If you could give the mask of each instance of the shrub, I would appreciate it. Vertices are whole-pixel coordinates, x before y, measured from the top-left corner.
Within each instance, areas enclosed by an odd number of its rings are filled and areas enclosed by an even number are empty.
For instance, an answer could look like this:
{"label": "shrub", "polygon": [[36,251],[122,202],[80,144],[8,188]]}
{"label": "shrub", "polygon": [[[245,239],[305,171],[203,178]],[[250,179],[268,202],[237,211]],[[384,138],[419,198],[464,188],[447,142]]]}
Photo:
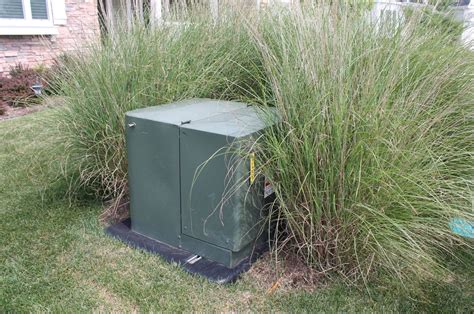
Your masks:
{"label": "shrub", "polygon": [[273,183],[279,206],[274,215],[278,224],[286,226],[283,232],[276,235],[279,251],[287,248],[320,272],[338,274],[351,281],[368,280],[375,271],[388,272],[406,283],[432,278],[441,278],[444,269],[441,259],[446,255],[456,255],[456,245],[463,241],[451,233],[448,224],[451,218],[458,216],[473,221],[472,200],[473,177],[474,54],[453,43],[452,34],[428,27],[417,13],[398,26],[391,23],[372,23],[362,15],[337,8],[318,7],[265,17],[252,31],[259,46],[271,90],[261,102],[276,106],[282,122],[260,138],[254,146],[258,151],[260,169]]}
{"label": "shrub", "polygon": [[45,82],[41,79],[41,74],[35,70],[23,67],[20,63],[10,70],[10,77],[0,76],[0,90],[1,100],[5,105],[9,105],[15,107],[25,107],[33,104],[37,104],[41,102],[41,98],[36,97],[31,87],[31,86],[40,81],[45,86]]}

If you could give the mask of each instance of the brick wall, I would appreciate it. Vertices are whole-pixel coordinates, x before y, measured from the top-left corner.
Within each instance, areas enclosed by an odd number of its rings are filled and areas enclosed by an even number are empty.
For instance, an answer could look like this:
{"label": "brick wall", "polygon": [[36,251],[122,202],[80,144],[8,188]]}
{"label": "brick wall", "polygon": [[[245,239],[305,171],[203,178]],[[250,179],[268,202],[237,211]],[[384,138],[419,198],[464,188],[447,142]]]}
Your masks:
{"label": "brick wall", "polygon": [[7,74],[12,66],[18,63],[32,67],[43,64],[50,65],[56,56],[63,52],[72,50],[83,44],[99,38],[99,28],[97,8],[97,0],[65,0],[67,19],[66,25],[56,25],[59,34],[55,35],[32,36],[32,35],[22,36],[6,36],[0,35],[0,74]]}

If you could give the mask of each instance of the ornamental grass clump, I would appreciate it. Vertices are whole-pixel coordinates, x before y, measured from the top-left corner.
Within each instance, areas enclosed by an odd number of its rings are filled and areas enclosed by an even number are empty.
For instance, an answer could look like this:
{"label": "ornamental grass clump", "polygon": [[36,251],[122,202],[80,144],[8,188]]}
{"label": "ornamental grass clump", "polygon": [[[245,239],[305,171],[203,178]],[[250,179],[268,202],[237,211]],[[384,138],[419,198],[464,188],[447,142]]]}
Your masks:
{"label": "ornamental grass clump", "polygon": [[107,214],[113,214],[117,206],[127,194],[127,164],[124,134],[124,120],[125,112],[138,108],[158,105],[192,97],[235,99],[252,93],[248,72],[253,70],[253,58],[257,55],[242,24],[237,23],[236,17],[229,14],[225,21],[215,21],[208,12],[203,12],[197,4],[190,16],[177,9],[171,22],[150,27],[136,20],[132,24],[116,25],[113,32],[97,43],[68,58],[68,62],[60,67],[59,82],[52,82],[65,97],[66,105],[55,117],[59,124],[58,140],[66,145],[66,169],[78,173],[78,179],[72,187],[79,185],[91,188],[102,198],[117,200]]}
{"label": "ornamental grass clump", "polygon": [[276,108],[280,122],[248,146],[257,158],[257,170],[272,182],[277,202],[269,218],[275,232],[272,243],[275,252],[289,251],[318,272],[343,276],[350,283],[370,280],[379,272],[393,274],[405,284],[444,274],[443,256],[456,255],[457,246],[473,246],[452,233],[449,228],[450,219],[456,216],[473,221],[474,135],[474,54],[463,48],[453,33],[434,27],[415,11],[401,19],[389,13],[377,18],[365,6],[330,1],[322,4],[254,12],[220,9],[218,20],[194,8],[184,22],[178,17],[153,27],[136,24],[123,26],[97,44],[69,59],[60,77],[68,78],[58,82],[58,88],[65,97],[66,106],[57,112],[54,123],[58,120],[58,141],[66,146],[66,167],[79,175],[78,184],[92,188],[103,198],[116,200],[116,205],[127,196],[127,164],[124,135],[124,113],[130,110],[193,97],[204,97],[239,100]]}
{"label": "ornamental grass clump", "polygon": [[471,245],[451,232],[448,224],[453,217],[462,217],[473,222],[474,138],[474,55],[458,44],[449,33],[425,27],[426,23],[420,23],[421,16],[415,13],[408,19],[395,19],[389,15],[377,20],[363,12],[334,5],[274,13],[263,18],[251,31],[262,57],[269,89],[266,98],[258,101],[277,108],[281,122],[253,144],[260,159],[259,170],[273,183],[278,205],[271,218],[278,226],[275,238],[275,251],[289,250],[321,273],[342,275],[349,282],[368,281],[374,273],[387,272],[406,283],[440,276],[444,271],[442,260],[447,255],[455,256],[458,245]]}

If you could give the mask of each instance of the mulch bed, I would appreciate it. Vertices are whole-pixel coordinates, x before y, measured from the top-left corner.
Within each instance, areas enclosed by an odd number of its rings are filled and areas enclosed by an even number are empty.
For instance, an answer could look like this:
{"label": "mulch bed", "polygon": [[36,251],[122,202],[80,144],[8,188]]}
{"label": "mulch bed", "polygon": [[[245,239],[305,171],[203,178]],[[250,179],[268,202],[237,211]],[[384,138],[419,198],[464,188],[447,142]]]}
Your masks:
{"label": "mulch bed", "polygon": [[253,265],[247,275],[250,280],[267,291],[267,294],[272,294],[276,292],[283,293],[296,290],[302,290],[308,292],[312,292],[316,289],[325,286],[324,274],[317,272],[306,265],[292,254],[284,254],[275,260],[273,253],[267,252]]}
{"label": "mulch bed", "polygon": [[49,96],[43,99],[41,104],[36,105],[32,105],[25,107],[18,107],[4,106],[5,112],[3,115],[0,115],[0,122],[6,120],[26,115],[32,113],[40,111],[45,109],[62,105],[64,102],[64,98],[60,96]]}
{"label": "mulch bed", "polygon": [[45,109],[48,106],[40,105],[33,105],[35,106],[23,107],[14,107],[6,106],[5,109],[5,113],[2,115],[0,115],[0,121],[10,119],[21,116],[41,110]]}

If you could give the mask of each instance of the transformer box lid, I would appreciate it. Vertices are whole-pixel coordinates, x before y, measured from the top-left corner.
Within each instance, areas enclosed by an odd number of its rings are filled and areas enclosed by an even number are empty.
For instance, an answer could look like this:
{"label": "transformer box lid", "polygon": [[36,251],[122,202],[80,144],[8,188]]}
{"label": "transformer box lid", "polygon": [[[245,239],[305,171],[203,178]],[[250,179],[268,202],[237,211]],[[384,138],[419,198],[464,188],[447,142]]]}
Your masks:
{"label": "transformer box lid", "polygon": [[199,131],[226,137],[238,138],[247,136],[257,132],[263,129],[270,124],[273,124],[268,120],[274,120],[274,115],[269,115],[268,111],[264,111],[251,106],[247,106],[230,111],[220,112],[200,119],[192,120],[180,127],[184,130],[190,130]]}
{"label": "transformer box lid", "polygon": [[127,117],[159,122],[174,125],[181,125],[186,123],[209,118],[213,116],[232,112],[241,109],[246,108],[247,104],[236,102],[219,100],[205,99],[189,99],[168,104],[138,109],[126,113]]}

